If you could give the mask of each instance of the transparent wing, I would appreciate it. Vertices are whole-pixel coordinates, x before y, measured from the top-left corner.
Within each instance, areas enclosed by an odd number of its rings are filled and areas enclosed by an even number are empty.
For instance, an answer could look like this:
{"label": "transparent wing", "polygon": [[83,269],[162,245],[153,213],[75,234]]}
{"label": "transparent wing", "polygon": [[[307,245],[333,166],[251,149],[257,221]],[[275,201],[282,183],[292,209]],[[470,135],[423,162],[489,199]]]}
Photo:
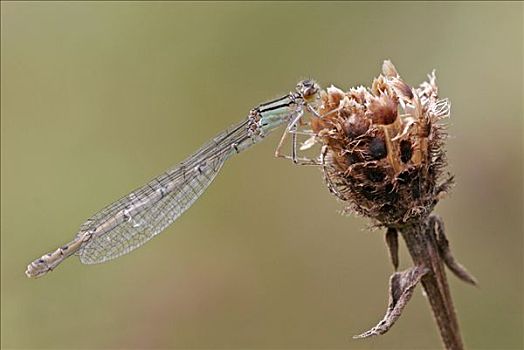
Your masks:
{"label": "transparent wing", "polygon": [[79,253],[81,261],[86,264],[99,263],[112,259],[127,253],[140,246],[159,233],[172,223],[187,209],[195,202],[213,180],[224,163],[225,158],[215,160],[213,167],[206,168],[197,174],[192,171],[187,174],[189,180],[179,184],[174,190],[150,206],[128,220],[124,221],[108,232],[92,239],[80,249]]}
{"label": "transparent wing", "polygon": [[83,224],[77,237],[85,236],[85,232],[92,232],[92,237],[82,245],[77,253],[84,264],[100,263],[123,255],[137,248],[162,231],[173,222],[198,199],[215,177],[225,162],[235,151],[231,145],[235,144],[251,142],[247,134],[247,129],[244,122],[220,134],[194,154],[174,168],[151,181],[141,188],[133,192],[99,212]]}

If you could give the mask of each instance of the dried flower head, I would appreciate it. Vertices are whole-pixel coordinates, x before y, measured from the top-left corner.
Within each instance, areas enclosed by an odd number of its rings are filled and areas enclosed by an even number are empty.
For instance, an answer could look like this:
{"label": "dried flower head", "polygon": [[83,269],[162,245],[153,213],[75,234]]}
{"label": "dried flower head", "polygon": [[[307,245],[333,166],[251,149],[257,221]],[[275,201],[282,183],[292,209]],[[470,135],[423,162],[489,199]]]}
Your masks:
{"label": "dried flower head", "polygon": [[429,215],[441,196],[451,186],[452,178],[449,174],[443,175],[446,159],[443,147],[446,134],[440,121],[449,115],[449,103],[447,99],[439,99],[434,70],[428,77],[430,79],[414,89],[403,81],[390,61],[385,61],[382,68],[383,73],[375,78],[370,88],[357,87],[345,92],[335,87],[328,88],[321,96],[322,104],[319,111],[321,118],[312,119],[312,127],[318,139],[324,145],[321,158],[323,165],[324,177],[330,191],[348,204],[348,210],[373,219],[378,226],[399,227],[413,221],[423,219]]}

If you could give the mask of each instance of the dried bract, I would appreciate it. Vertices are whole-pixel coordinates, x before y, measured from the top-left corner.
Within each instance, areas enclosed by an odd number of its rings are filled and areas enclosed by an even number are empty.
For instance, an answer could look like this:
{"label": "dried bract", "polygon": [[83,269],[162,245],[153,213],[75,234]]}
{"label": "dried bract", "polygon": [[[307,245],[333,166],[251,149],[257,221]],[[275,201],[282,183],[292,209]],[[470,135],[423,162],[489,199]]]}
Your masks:
{"label": "dried bract", "polygon": [[440,120],[449,116],[449,102],[439,98],[434,71],[428,76],[429,80],[414,89],[403,81],[390,60],[383,63],[383,73],[374,80],[370,88],[358,87],[345,92],[335,87],[330,87],[321,95],[322,103],[319,112],[322,118],[312,119],[312,127],[319,141],[325,145],[322,157],[324,177],[331,192],[347,203],[350,211],[374,219],[377,225],[389,227],[400,227],[408,223],[422,220],[429,215],[441,196],[452,183],[451,176],[443,174],[446,161],[443,145],[446,134]]}

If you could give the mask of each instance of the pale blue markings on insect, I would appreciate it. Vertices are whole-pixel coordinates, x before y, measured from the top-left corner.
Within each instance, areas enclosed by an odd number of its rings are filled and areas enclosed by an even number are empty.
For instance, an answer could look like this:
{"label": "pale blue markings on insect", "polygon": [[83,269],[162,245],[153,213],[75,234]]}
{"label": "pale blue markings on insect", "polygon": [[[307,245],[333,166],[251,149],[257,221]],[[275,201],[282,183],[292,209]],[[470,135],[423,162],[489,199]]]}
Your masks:
{"label": "pale blue markings on insect", "polygon": [[260,125],[264,133],[268,133],[274,129],[285,123],[289,123],[293,116],[296,112],[298,107],[295,103],[293,98],[290,95],[267,104],[259,106],[257,111],[260,115]]}

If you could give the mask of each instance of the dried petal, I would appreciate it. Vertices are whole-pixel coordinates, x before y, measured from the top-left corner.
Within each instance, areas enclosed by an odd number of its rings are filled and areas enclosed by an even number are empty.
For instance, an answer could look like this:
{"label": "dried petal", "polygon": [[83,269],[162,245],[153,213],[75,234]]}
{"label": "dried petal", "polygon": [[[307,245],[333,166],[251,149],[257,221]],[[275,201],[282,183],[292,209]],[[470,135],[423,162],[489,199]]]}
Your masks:
{"label": "dried petal", "polygon": [[315,145],[316,143],[316,136],[312,136],[306,140],[300,147],[300,149],[301,151],[309,149]]}
{"label": "dried petal", "polygon": [[368,104],[368,115],[375,124],[383,125],[387,125],[392,124],[396,120],[398,112],[398,106],[396,101],[392,97],[388,95],[382,94],[381,96],[372,98]]}
{"label": "dried petal", "polygon": [[398,76],[398,73],[395,67],[391,61],[389,60],[385,60],[383,63],[382,67],[382,71],[385,76],[389,78],[396,77]]}

